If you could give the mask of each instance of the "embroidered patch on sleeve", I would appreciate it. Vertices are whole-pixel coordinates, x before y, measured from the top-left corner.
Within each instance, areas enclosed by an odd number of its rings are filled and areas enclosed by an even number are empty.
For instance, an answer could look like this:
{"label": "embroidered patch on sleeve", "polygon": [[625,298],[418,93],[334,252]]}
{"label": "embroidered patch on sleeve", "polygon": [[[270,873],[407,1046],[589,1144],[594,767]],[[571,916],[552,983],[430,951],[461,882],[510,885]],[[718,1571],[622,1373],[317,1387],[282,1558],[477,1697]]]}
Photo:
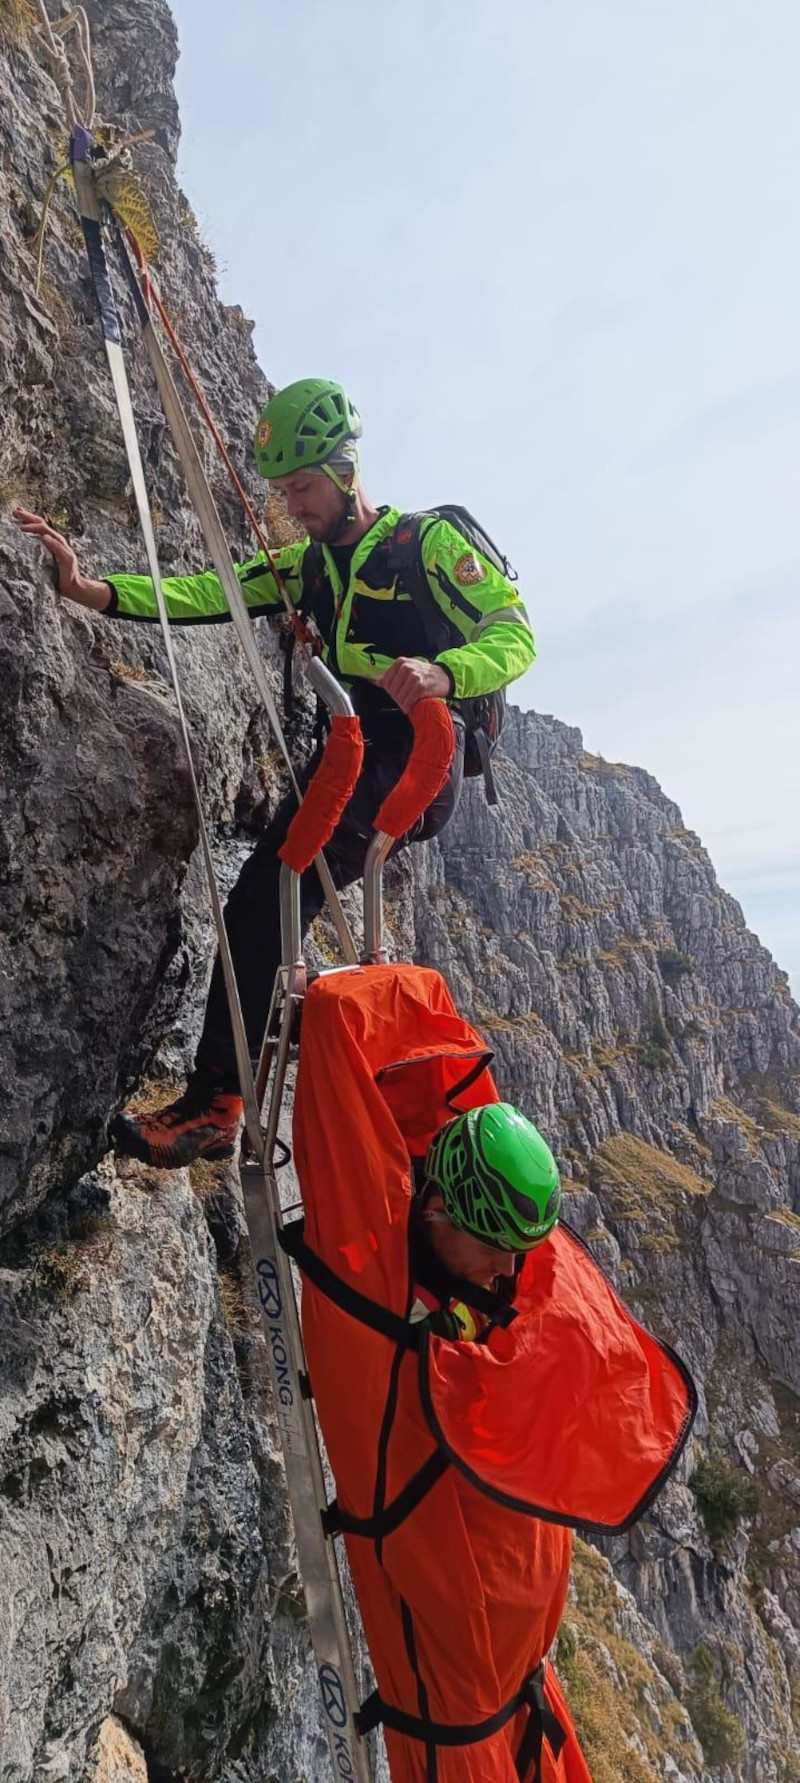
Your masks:
{"label": "embroidered patch on sleeve", "polygon": [[466,552],[457,560],[453,571],[455,579],[461,586],[468,587],[477,585],[486,579],[487,572],[484,566],[473,552]]}

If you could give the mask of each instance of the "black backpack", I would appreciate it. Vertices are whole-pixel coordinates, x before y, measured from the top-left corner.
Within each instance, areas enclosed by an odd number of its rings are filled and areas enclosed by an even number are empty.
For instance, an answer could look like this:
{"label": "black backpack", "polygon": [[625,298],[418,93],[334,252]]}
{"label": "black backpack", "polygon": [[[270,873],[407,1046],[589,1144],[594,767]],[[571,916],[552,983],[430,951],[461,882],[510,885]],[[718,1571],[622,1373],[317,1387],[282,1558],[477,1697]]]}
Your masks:
{"label": "black backpack", "polygon": [[[463,643],[463,635],[448,620],[432,594],[422,556],[422,533],[425,521],[446,520],[507,579],[516,581],[516,573],[498,547],[466,508],[454,503],[435,508],[401,515],[394,532],[384,542],[387,574],[402,578],[423,622],[427,644],[432,657]],[[491,760],[505,724],[506,700],[503,688],[488,694],[448,702],[465,724],[464,774],[469,778],[483,776],[488,804],[497,805],[498,797]],[[294,637],[291,633],[286,640],[284,671],[284,707],[288,719],[293,715],[292,664]],[[315,576],[322,577],[326,572],[320,546],[311,546]],[[306,618],[310,603],[305,595],[299,606],[300,615]]]}
{"label": "black backpack", "polygon": [[[401,575],[422,619],[432,656],[463,642],[462,634],[451,626],[432,593],[422,556],[422,536],[425,521],[446,520],[507,579],[516,581],[516,573],[490,537],[467,509],[457,504],[446,504],[436,508],[402,515],[395,530],[389,563],[392,574]],[[491,693],[450,702],[463,721],[466,733],[464,771],[466,777],[483,776],[487,800],[492,806],[498,803],[498,797],[491,761],[505,723],[506,701],[504,689]]]}

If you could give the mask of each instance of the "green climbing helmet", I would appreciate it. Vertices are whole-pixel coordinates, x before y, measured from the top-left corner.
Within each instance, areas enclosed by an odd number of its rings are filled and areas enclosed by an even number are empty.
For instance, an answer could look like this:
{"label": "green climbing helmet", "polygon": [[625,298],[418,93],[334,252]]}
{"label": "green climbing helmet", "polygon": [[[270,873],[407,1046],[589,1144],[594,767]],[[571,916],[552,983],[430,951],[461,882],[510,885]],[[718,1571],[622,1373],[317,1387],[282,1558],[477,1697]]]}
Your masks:
{"label": "green climbing helmet", "polygon": [[277,479],[299,469],[321,467],[346,440],[359,438],[362,433],[362,421],[357,411],[341,384],[323,379],[304,379],[289,385],[275,395],[262,412],[255,433],[255,456],[259,474],[266,479]]}
{"label": "green climbing helmet", "polygon": [[476,1108],[451,1120],[433,1139],[426,1160],[426,1177],[441,1193],[447,1214],[453,1225],[492,1247],[516,1252],[531,1249],[549,1235],[558,1220],[562,1199],[558,1173],[553,1155],[537,1129],[519,1110],[509,1104],[499,1103]]}

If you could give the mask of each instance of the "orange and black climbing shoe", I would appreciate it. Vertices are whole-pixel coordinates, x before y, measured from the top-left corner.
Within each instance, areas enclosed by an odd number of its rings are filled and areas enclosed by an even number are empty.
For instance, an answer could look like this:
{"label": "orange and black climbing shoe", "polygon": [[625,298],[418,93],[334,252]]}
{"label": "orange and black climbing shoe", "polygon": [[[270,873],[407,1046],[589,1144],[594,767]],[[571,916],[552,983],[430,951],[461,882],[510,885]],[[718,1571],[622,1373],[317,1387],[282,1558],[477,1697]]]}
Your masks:
{"label": "orange and black climbing shoe", "polygon": [[156,1112],[139,1116],[119,1113],[111,1123],[109,1131],[112,1144],[116,1150],[161,1169],[179,1168],[201,1158],[215,1161],[230,1157],[234,1150],[243,1114],[243,1103],[239,1094],[228,1089],[223,1079],[207,1069],[198,1069],[190,1078],[185,1091],[178,1099]]}

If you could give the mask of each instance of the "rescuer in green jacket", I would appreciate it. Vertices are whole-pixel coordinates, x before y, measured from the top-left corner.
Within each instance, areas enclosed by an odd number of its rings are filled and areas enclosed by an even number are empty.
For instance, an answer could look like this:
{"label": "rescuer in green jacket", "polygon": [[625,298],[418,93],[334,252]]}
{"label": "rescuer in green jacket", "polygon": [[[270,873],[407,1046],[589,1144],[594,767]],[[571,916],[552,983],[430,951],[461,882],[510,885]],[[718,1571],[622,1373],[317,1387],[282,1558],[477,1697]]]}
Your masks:
{"label": "rescuer in green jacket", "polygon": [[[535,657],[528,617],[512,583],[446,519],[434,516],[421,528],[420,543],[425,576],[443,623],[446,647],[433,653],[423,612],[392,564],[401,509],[373,507],[358,478],[359,415],[341,385],[325,380],[304,380],[284,388],[265,408],[255,434],[256,461],[263,477],[278,481],[290,517],[305,527],[307,536],[273,554],[289,597],[320,634],[323,659],[350,693],[368,745],[359,783],[325,853],[339,889],[361,877],[377,811],[405,765],[412,739],[407,715],[420,698],[467,699],[494,692],[522,675]],[[216,960],[194,1072],[179,1100],[149,1116],[118,1116],[110,1129],[117,1147],[162,1168],[179,1167],[202,1155],[215,1160],[231,1154],[243,1116],[222,969]],[[258,1056],[279,957],[279,851],[297,804],[290,793],[244,866],[225,912],[251,1054]],[[114,574],[99,582],[83,576],[72,547],[40,517],[18,508],[15,515],[24,531],[38,538],[56,560],[59,593],[109,618],[133,621],[157,621],[154,587],[148,577]],[[178,625],[228,619],[226,598],[214,572],[162,580],[169,616]],[[446,786],[404,844],[439,834],[452,815],[462,788],[465,731],[455,710],[456,754]],[[237,571],[251,616],[276,616],[285,610],[273,571],[262,553]],[[302,919],[306,927],[319,912],[324,898],[315,867],[301,880]],[[316,757],[299,778],[302,790],[316,767]]]}

